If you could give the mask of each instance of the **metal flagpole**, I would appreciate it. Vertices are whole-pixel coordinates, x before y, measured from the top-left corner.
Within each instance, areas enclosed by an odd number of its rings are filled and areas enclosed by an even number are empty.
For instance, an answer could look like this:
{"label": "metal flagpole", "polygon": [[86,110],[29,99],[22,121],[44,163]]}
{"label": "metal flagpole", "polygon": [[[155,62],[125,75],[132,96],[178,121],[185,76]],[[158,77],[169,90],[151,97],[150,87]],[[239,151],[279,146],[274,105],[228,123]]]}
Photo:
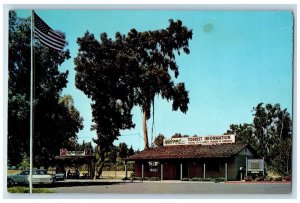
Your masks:
{"label": "metal flagpole", "polygon": [[30,83],[30,171],[29,175],[30,179],[29,178],[30,195],[32,192],[32,183],[33,165],[33,133],[34,129],[33,120],[33,109],[34,85],[34,69],[33,64],[34,66],[33,45],[33,17],[33,11],[32,9],[31,20],[31,64]]}

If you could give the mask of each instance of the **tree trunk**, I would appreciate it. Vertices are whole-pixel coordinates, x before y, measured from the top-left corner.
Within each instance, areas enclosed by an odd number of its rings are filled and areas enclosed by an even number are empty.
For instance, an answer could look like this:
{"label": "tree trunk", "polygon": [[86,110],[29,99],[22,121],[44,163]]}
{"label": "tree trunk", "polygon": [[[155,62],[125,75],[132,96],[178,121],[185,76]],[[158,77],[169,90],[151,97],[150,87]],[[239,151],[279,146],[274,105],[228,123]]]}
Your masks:
{"label": "tree trunk", "polygon": [[100,154],[99,152],[100,158],[96,165],[98,165],[97,173],[95,177],[97,179],[99,179],[102,173],[102,172],[104,165],[104,152],[100,152]]}
{"label": "tree trunk", "polygon": [[149,148],[148,137],[147,126],[147,122],[146,111],[143,111],[143,126],[144,140],[145,149]]}

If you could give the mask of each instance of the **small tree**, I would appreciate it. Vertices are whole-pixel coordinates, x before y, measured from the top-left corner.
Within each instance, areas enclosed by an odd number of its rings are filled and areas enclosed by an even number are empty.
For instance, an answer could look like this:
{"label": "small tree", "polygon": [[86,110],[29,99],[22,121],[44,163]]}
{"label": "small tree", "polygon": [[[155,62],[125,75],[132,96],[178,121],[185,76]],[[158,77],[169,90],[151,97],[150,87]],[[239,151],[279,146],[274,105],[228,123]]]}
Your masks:
{"label": "small tree", "polygon": [[119,146],[119,156],[120,158],[124,158],[128,156],[128,148],[126,143],[120,143]]}
{"label": "small tree", "polygon": [[165,137],[164,135],[160,134],[155,138],[154,142],[155,146],[160,147],[164,146],[163,145],[163,141]]}

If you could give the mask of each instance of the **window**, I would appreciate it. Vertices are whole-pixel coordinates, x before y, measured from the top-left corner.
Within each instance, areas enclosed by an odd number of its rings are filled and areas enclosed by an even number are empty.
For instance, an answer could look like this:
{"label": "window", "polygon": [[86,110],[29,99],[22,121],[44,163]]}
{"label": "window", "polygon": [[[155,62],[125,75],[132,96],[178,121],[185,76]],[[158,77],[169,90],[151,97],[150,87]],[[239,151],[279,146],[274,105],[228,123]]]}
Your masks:
{"label": "window", "polygon": [[152,172],[158,172],[159,170],[159,162],[150,161],[149,163],[148,161],[149,165],[149,171]]}

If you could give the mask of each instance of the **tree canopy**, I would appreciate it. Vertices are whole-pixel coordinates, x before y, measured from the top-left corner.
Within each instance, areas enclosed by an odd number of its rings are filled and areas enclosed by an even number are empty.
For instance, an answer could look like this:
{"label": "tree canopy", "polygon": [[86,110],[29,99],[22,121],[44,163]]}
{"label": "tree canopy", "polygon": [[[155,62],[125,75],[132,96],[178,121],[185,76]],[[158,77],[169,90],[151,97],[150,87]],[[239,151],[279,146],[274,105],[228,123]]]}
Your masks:
{"label": "tree canopy", "polygon": [[[94,140],[100,148],[100,156],[103,161],[105,152],[109,149],[113,142],[120,134],[120,130],[129,129],[134,127],[131,111],[134,106],[140,106],[144,114],[144,131],[146,134],[145,138],[148,140],[146,122],[150,117],[151,107],[153,104],[155,95],[160,95],[165,99],[173,101],[173,110],[180,110],[185,113],[188,109],[189,98],[184,83],[175,84],[169,72],[174,72],[175,79],[179,73],[175,60],[175,50],[178,55],[182,52],[189,54],[188,42],[192,37],[192,31],[183,26],[180,20],[176,21],[170,20],[170,25],[165,29],[151,31],[139,32],[135,29],[131,29],[127,36],[117,32],[114,40],[108,37],[106,33],[102,33],[98,42],[93,34],[86,32],[83,37],[78,38],[77,42],[79,46],[78,54],[75,59],[76,81],[76,87],[84,92],[92,101],[92,111],[94,124],[91,128],[97,132],[97,139]],[[148,147],[148,141],[146,141],[144,146]]]}
{"label": "tree canopy", "polygon": [[258,153],[262,157],[264,157],[268,169],[272,170],[282,175],[287,175],[291,173],[292,141],[292,120],[290,115],[287,111],[287,109],[281,109],[279,104],[271,105],[273,104],[266,104],[260,103],[255,107],[253,109],[253,116],[254,116],[252,124],[246,124],[230,125],[230,130],[227,131],[228,134],[235,133],[236,135],[236,142],[241,143],[248,144],[252,146]]}
{"label": "tree canopy", "polygon": [[[73,104],[67,105],[63,101],[68,99],[60,96],[62,89],[66,87],[68,72],[60,72],[57,67],[70,58],[69,49],[60,53],[47,47],[34,40],[34,52],[35,84],[34,91],[35,95],[34,102],[34,129],[33,142],[34,164],[36,167],[41,166],[47,167],[58,153],[60,148],[67,145],[69,138],[76,138],[76,133],[83,128],[82,119]],[[24,19],[17,17],[15,11],[9,12],[9,62],[8,101],[8,159],[11,165],[16,165],[22,161],[23,157],[29,157],[29,141],[30,97],[30,73],[31,67],[30,46],[31,26],[30,19]],[[72,100],[70,96],[68,100]]]}
{"label": "tree canopy", "polygon": [[155,136],[154,143],[156,147],[162,147],[163,145],[163,139],[166,137],[164,135],[160,134],[156,137]]}

